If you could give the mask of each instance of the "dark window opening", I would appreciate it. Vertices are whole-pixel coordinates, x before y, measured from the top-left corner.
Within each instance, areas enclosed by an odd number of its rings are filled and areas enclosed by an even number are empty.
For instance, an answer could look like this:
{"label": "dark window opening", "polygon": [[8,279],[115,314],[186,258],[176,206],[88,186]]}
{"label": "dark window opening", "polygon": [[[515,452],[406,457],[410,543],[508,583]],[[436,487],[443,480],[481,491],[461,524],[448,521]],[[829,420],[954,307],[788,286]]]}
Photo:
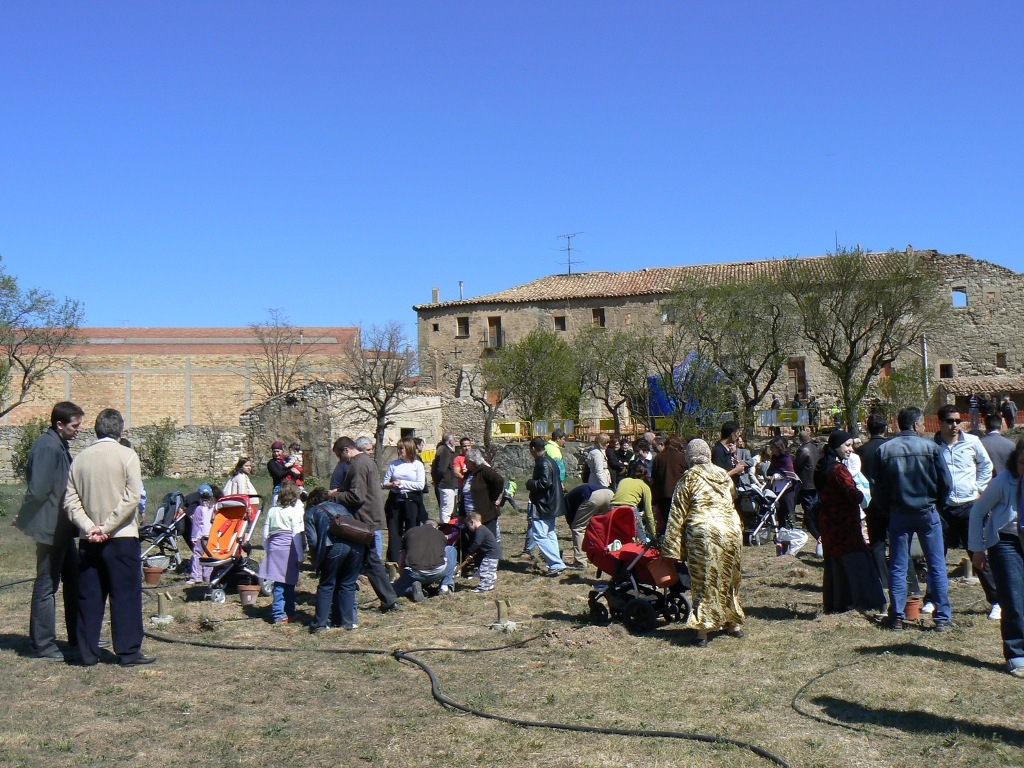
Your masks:
{"label": "dark window opening", "polygon": [[563,314],[562,316],[554,316],[553,320],[554,322],[554,330],[557,331],[563,331],[563,332],[567,330],[566,318]]}
{"label": "dark window opening", "polygon": [[940,364],[939,369],[939,377],[942,379],[948,379],[954,377],[954,366],[950,363],[945,364]]}
{"label": "dark window opening", "polygon": [[469,317],[457,317],[457,338],[467,338],[470,334],[470,326]]}
{"label": "dark window opening", "polygon": [[433,322],[432,327],[433,332],[438,332],[440,327],[440,323],[434,323]]}
{"label": "dark window opening", "polygon": [[595,308],[592,310],[593,324],[596,327],[602,328],[606,327],[605,312],[604,308]]}
{"label": "dark window opening", "polygon": [[1005,352],[997,352],[996,355],[996,366],[1000,368],[1007,368],[1007,358]]}
{"label": "dark window opening", "polygon": [[805,368],[805,362],[803,358],[790,358],[787,364],[787,395],[791,402],[794,397],[799,397],[801,401],[805,400],[807,388]]}
{"label": "dark window opening", "polygon": [[501,325],[501,317],[488,317],[488,332],[486,344],[487,348],[496,349],[501,348],[503,344]]}

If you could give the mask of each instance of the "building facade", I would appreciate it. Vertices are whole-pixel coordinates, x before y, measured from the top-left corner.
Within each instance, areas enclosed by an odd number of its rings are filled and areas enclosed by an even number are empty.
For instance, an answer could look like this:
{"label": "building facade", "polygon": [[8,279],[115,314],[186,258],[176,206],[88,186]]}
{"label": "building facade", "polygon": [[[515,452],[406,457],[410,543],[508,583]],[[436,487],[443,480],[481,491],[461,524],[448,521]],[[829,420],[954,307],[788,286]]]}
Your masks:
{"label": "building facade", "polygon": [[[415,305],[421,383],[452,394],[459,370],[473,370],[484,356],[506,344],[518,341],[535,328],[546,328],[570,338],[588,327],[623,329],[656,326],[667,321],[666,304],[674,287],[685,278],[709,281],[748,280],[773,274],[780,263],[773,260],[644,269],[625,272],[590,272],[552,275],[501,292],[462,300]],[[953,402],[962,391],[982,391],[994,381],[1016,382],[1024,371],[1024,339],[1018,319],[1024,311],[1024,276],[1006,268],[962,254],[949,255],[931,251],[915,251],[943,283],[949,302],[948,321],[943,328],[924,340],[921,348],[904,354],[897,366],[922,365],[925,359],[932,390]],[[824,406],[835,400],[839,390],[808,347],[801,350],[799,342],[774,393],[784,400],[815,395]],[[996,393],[1016,395],[1022,405],[1019,389]]]}
{"label": "building facade", "polygon": [[[266,353],[263,344],[250,328],[82,328],[80,334],[82,341],[69,351],[76,364],[50,373],[34,391],[30,400],[4,417],[3,425],[20,425],[35,417],[48,417],[54,401],[72,400],[84,408],[88,420],[105,407],[117,408],[124,415],[127,427],[151,425],[170,418],[178,425],[237,426],[241,412],[267,398],[260,388],[257,368],[265,363]],[[313,327],[298,329],[299,341],[291,355],[304,354],[306,366],[297,386],[313,380],[345,381],[344,360],[359,343],[358,327]]]}

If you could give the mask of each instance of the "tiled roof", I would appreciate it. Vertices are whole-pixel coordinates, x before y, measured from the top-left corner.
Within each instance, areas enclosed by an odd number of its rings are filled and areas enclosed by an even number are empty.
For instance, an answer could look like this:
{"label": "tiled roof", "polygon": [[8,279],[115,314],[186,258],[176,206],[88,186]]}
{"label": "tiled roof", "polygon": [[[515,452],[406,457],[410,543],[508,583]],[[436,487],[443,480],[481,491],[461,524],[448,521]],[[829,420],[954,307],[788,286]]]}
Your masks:
{"label": "tiled roof", "polygon": [[948,394],[959,396],[969,396],[972,392],[1001,394],[1006,393],[1019,393],[1024,392],[1024,374],[1002,374],[1000,375],[974,376],[964,376],[945,379],[941,379],[936,383]]}
{"label": "tiled roof", "polygon": [[[142,354],[152,355],[173,354],[253,354],[261,344],[249,327],[190,328],[144,327],[82,327],[77,335],[87,343],[75,345],[73,349],[75,354],[84,356]],[[358,337],[358,327],[301,327],[295,326],[296,332],[301,331],[305,343],[315,345],[315,355],[340,354],[354,345]]]}
{"label": "tiled roof", "polygon": [[[655,267],[632,271],[614,272],[588,272],[552,275],[499,292],[462,300],[414,305],[414,311],[483,304],[528,303],[546,301],[563,301],[567,299],[608,298],[668,294],[684,277],[705,282],[710,285],[734,281],[744,281],[774,275],[782,264],[791,263],[792,259],[770,259],[765,260],[669,267]],[[928,261],[940,255],[933,251],[916,251],[917,255]],[[816,261],[825,257],[799,257],[797,261]],[[867,254],[867,258],[880,257],[885,254]]]}

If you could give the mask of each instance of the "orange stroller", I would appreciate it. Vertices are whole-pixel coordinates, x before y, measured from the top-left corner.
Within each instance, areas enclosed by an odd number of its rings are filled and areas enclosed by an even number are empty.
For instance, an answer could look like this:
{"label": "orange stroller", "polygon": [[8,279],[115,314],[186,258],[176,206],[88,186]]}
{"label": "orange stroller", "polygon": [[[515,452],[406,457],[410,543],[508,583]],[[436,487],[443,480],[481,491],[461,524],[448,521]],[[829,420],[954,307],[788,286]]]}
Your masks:
{"label": "orange stroller", "polygon": [[216,502],[209,535],[201,539],[202,552],[199,556],[201,565],[212,569],[206,598],[216,603],[223,603],[226,599],[225,586],[236,586],[244,580],[252,584],[259,583],[258,572],[259,564],[249,557],[251,550],[250,540],[261,511],[261,496],[229,495],[223,497]]}

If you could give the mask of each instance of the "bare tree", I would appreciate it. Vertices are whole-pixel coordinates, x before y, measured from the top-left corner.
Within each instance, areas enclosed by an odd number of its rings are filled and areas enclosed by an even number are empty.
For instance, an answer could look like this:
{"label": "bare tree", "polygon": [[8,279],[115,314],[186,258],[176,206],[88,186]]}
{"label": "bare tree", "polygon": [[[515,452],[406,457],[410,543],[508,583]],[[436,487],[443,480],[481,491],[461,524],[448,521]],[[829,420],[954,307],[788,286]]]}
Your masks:
{"label": "bare tree", "polygon": [[699,431],[710,432],[715,415],[731,409],[735,403],[735,388],[715,365],[697,351],[687,330],[677,324],[670,324],[664,328],[648,328],[637,335],[637,344],[642,346],[648,369],[652,371],[673,420],[673,430],[680,435],[693,435]]}
{"label": "bare tree", "polygon": [[913,252],[866,253],[859,246],[853,249],[840,248],[822,259],[793,260],[783,265],[782,280],[793,301],[802,332],[821,363],[833,376],[840,387],[848,430],[857,432],[857,408],[880,372],[903,352],[919,342],[921,335],[939,323],[943,308],[941,282]]}
{"label": "bare tree", "polygon": [[637,343],[637,333],[623,329],[612,332],[599,328],[592,328],[578,334],[573,341],[574,353],[579,362],[582,376],[582,389],[597,399],[613,417],[615,434],[621,433],[622,408],[630,402],[635,402],[638,391],[642,389],[646,379],[646,367],[642,346]]}
{"label": "bare tree", "polygon": [[79,302],[69,299],[58,300],[51,293],[37,289],[22,290],[15,277],[8,274],[0,267],[0,383],[0,416],[5,415],[24,403],[47,374],[65,365],[78,370],[76,359],[70,352],[72,345],[82,342],[77,334],[85,311]]}
{"label": "bare tree", "polygon": [[761,278],[756,280],[717,283],[699,278],[689,278],[678,287],[669,303],[669,322],[695,337],[697,352],[709,362],[735,387],[743,402],[746,428],[752,428],[755,409],[774,385],[785,368],[800,332],[789,294],[777,279]]}
{"label": "bare tree", "polygon": [[349,413],[373,421],[376,450],[375,455],[379,466],[383,463],[383,450],[385,430],[394,423],[390,418],[409,396],[410,377],[416,369],[414,352],[401,323],[393,321],[381,326],[373,325],[367,331],[360,327],[360,343],[354,346],[347,358],[345,368],[350,380],[348,386],[347,409]]}
{"label": "bare tree", "polygon": [[485,449],[490,452],[492,445],[491,435],[493,423],[500,412],[508,394],[502,390],[495,388],[489,389],[480,369],[463,367],[455,368],[449,367],[444,375],[453,386],[457,397],[466,392],[469,396],[480,408],[484,417],[483,436],[483,442]]}
{"label": "bare tree", "polygon": [[267,309],[267,319],[262,322],[249,324],[249,328],[259,343],[259,354],[250,359],[250,373],[252,384],[257,391],[267,399],[291,390],[308,382],[310,375],[310,357],[319,338],[307,339],[302,332],[294,327],[282,309]]}

